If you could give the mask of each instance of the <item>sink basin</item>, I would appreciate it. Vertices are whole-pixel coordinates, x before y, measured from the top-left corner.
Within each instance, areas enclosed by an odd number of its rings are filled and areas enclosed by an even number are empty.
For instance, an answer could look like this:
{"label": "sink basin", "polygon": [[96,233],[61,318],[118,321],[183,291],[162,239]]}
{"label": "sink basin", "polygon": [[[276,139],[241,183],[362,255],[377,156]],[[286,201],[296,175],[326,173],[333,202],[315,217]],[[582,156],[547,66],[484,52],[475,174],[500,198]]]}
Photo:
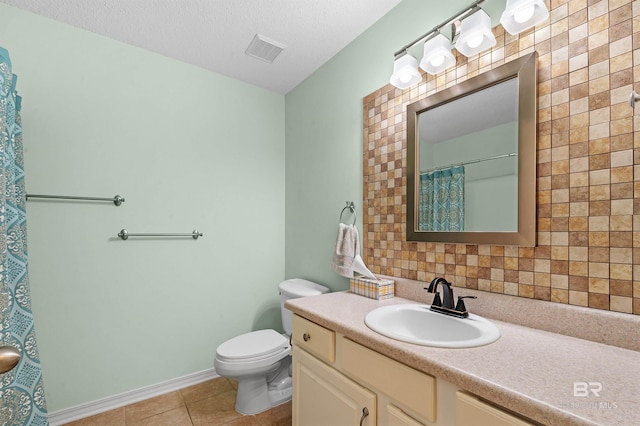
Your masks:
{"label": "sink basin", "polygon": [[366,325],[374,331],[387,337],[401,341],[427,346],[451,348],[470,348],[489,344],[497,340],[500,336],[500,331],[493,323],[479,316],[472,314],[467,318],[458,318],[435,312],[429,310],[430,305],[414,304],[400,304],[378,308],[368,313],[365,318]]}

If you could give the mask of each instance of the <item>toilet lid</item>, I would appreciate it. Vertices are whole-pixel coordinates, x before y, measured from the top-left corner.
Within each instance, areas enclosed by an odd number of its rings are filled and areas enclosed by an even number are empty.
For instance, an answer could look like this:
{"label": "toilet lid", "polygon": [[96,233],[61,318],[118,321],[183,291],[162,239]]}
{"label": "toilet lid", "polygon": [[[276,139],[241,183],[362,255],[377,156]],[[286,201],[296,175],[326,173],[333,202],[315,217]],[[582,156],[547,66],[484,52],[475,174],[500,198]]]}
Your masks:
{"label": "toilet lid", "polygon": [[231,339],[221,344],[217,350],[217,355],[223,359],[246,359],[267,356],[281,351],[289,347],[288,339],[278,333],[273,329],[255,331],[244,334]]}

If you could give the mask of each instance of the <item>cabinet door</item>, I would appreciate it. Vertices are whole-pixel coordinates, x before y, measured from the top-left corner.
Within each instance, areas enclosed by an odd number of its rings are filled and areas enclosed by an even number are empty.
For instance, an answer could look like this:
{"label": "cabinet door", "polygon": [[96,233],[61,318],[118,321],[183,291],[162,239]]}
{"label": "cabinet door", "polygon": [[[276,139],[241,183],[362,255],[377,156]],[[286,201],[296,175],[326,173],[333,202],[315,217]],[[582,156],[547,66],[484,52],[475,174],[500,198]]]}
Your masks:
{"label": "cabinet door", "polygon": [[376,424],[376,395],[359,385],[298,347],[293,345],[293,386],[292,409],[292,424],[296,426],[357,425],[372,426]]}
{"label": "cabinet door", "polygon": [[533,426],[533,424],[516,417],[491,405],[483,402],[474,396],[463,392],[458,391],[456,395],[456,426]]}
{"label": "cabinet door", "polygon": [[428,375],[407,366],[343,337],[341,341],[341,362],[342,370],[350,377],[367,386],[378,393],[387,395],[397,407],[421,421],[436,422],[436,379]]}
{"label": "cabinet door", "polygon": [[[387,405],[386,408],[387,422],[387,426],[423,426],[423,424],[419,422],[412,418],[396,407],[392,405]],[[381,420],[383,419],[383,415],[381,413]]]}

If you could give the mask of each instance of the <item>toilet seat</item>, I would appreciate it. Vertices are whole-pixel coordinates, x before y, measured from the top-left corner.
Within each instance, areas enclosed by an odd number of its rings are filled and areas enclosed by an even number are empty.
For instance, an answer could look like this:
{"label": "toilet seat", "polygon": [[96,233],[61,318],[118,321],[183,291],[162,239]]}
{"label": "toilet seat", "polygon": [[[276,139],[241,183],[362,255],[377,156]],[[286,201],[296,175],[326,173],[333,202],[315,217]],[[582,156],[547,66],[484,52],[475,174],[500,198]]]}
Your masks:
{"label": "toilet seat", "polygon": [[290,348],[288,339],[274,330],[273,329],[255,331],[240,335],[225,342],[218,347],[217,352],[217,358],[222,361],[234,363],[249,363],[272,358],[279,355],[285,355],[289,353]]}
{"label": "toilet seat", "polygon": [[251,375],[257,373],[267,373],[272,369],[278,369],[281,360],[290,355],[291,349],[288,339],[274,330],[260,330],[241,335],[226,341],[217,348],[214,364],[215,370],[222,376],[234,377],[238,375]]}

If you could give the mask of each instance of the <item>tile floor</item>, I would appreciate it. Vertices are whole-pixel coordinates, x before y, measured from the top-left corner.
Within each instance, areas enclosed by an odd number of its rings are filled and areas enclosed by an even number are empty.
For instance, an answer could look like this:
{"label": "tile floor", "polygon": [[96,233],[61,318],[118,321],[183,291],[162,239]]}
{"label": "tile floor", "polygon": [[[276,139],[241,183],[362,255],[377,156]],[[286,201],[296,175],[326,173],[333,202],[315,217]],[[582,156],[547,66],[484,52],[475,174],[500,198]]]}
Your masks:
{"label": "tile floor", "polygon": [[220,425],[231,426],[291,426],[291,402],[283,404],[265,412],[251,416],[244,416],[237,413],[234,408],[235,402],[237,382],[226,378],[217,378],[206,382],[110,411],[66,424],[72,426],[216,426]]}

